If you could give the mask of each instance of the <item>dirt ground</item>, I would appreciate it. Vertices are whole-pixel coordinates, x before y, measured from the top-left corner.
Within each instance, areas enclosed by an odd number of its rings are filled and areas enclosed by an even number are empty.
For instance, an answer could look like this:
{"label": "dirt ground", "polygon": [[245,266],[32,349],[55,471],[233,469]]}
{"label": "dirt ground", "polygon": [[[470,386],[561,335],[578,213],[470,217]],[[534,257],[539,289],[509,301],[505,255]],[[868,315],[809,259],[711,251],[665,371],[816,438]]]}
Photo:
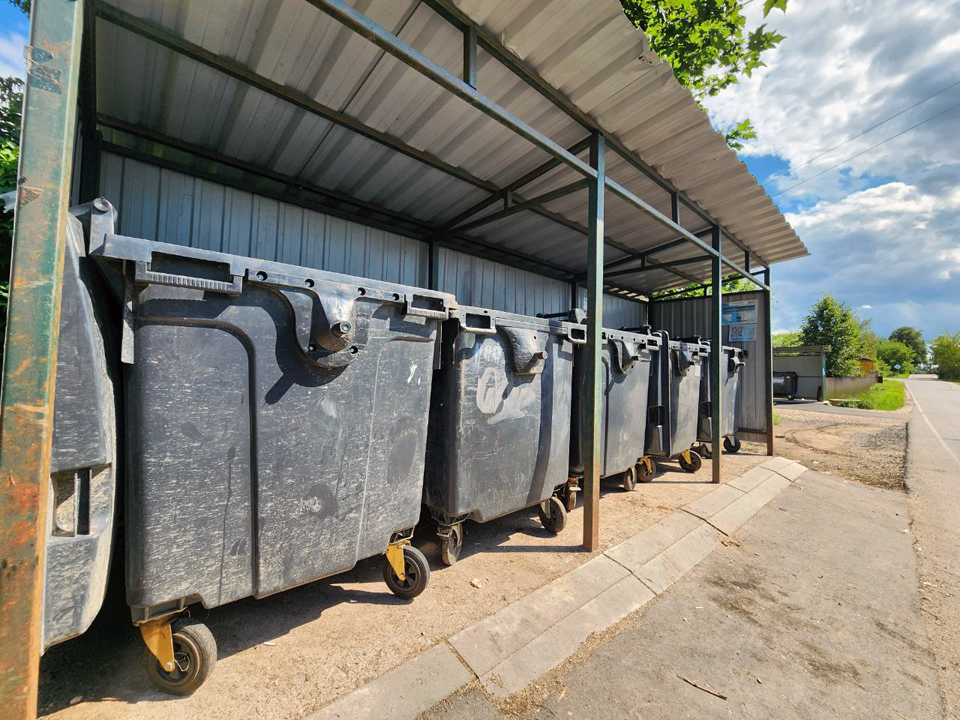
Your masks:
{"label": "dirt ground", "polygon": [[[419,530],[414,543],[428,555],[433,572],[428,589],[413,602],[404,602],[391,595],[381,580],[381,559],[363,560],[353,571],[257,601],[250,599],[194,614],[209,625],[218,643],[219,660],[213,676],[190,698],[177,698],[154,691],[142,673],[142,643],[132,626],[120,592],[114,592],[96,623],[84,636],[49,650],[41,663],[40,715],[68,720],[202,718],[206,720],[242,717],[277,719],[301,718],[594,557],[581,549],[582,508],[577,507],[562,534],[554,537],[542,529],[535,510],[517,513],[483,525],[468,524],[460,562],[450,568],[441,565],[433,528]],[[601,502],[600,549],[605,549],[629,537],[711,490],[709,463],[693,476],[680,471],[676,463],[666,463],[655,481],[626,494],[613,482],[605,483]],[[724,455],[724,478],[730,481],[766,458],[752,445],[737,455]]]}
{"label": "dirt ground", "polygon": [[810,468],[876,487],[903,491],[906,447],[906,425],[912,405],[909,400],[902,410],[887,413],[885,417],[839,414],[791,409],[778,405],[776,412],[781,417],[775,433],[775,453],[796,461]]}

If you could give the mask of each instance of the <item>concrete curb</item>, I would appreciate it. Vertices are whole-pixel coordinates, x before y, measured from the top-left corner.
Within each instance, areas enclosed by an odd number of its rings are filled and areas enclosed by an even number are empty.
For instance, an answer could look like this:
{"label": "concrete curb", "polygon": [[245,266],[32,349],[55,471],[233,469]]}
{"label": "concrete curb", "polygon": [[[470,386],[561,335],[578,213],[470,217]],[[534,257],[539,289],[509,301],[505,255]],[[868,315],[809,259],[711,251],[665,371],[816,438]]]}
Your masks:
{"label": "concrete curb", "polygon": [[565,661],[593,634],[603,632],[665,591],[714,550],[722,537],[731,535],[807,470],[804,466],[777,456],[721,486],[595,558],[480,621],[309,716],[308,720],[333,720],[339,718],[414,718],[476,679],[489,694],[507,699]]}

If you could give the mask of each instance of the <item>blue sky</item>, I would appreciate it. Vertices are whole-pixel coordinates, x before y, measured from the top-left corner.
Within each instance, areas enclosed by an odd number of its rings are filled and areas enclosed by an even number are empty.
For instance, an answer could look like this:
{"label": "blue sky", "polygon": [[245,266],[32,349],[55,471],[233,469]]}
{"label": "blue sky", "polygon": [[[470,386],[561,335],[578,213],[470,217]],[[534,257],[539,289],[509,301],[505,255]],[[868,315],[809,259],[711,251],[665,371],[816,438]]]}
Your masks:
{"label": "blue sky", "polygon": [[[882,335],[903,324],[917,325],[929,339],[945,330],[960,331],[960,89],[960,83],[925,101],[926,97],[960,80],[960,0],[807,0],[790,0],[786,14],[775,11],[762,20],[762,3],[747,4],[748,28],[766,22],[787,36],[778,49],[764,57],[768,66],[707,102],[714,123],[723,128],[749,116],[760,136],[746,145],[740,156],[778,204],[811,252],[811,256],[773,266],[776,301],[774,330],[796,330],[810,306],[825,291],[848,303]],[[817,159],[818,155],[918,102],[916,107]],[[910,127],[933,116],[938,116],[912,131]]]}
{"label": "blue sky", "polygon": [[28,21],[26,16],[12,4],[4,0],[0,6],[0,76],[5,77],[13,76],[24,77],[24,70],[23,47],[27,44],[28,28]]}

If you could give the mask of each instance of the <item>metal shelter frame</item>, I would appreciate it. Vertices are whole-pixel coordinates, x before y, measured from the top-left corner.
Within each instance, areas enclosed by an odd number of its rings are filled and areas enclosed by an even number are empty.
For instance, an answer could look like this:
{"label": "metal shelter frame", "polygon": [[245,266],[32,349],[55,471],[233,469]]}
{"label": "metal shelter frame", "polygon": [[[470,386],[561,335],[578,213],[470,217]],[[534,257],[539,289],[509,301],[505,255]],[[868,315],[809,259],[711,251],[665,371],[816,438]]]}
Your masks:
{"label": "metal shelter frame", "polygon": [[[160,27],[97,0],[34,0],[31,28],[13,264],[2,394],[0,552],[4,565],[0,613],[0,647],[25,650],[4,653],[0,665],[0,700],[12,717],[35,717],[47,498],[65,222],[74,153],[74,117],[79,93],[82,152],[79,192],[81,203],[97,196],[100,152],[113,152],[361,222],[401,232],[429,244],[429,286],[436,289],[440,246],[488,257],[570,282],[574,301],[580,284],[587,285],[587,413],[584,484],[584,547],[593,552],[599,545],[599,463],[602,302],[604,290],[636,299],[640,294],[606,281],[661,269],[690,284],[703,279],[684,271],[686,265],[710,262],[712,346],[721,346],[723,268],[750,281],[764,293],[767,336],[770,330],[770,263],[756,253],[517,58],[446,0],[421,0],[463,33],[463,74],[459,78],[342,0],[304,0],[549,155],[547,162],[502,187],[256,73],[232,59],[217,55]],[[440,225],[332,191],[97,112],[94,22],[109,22],[487,192],[487,197]],[[478,47],[495,58],[582,126],[587,135],[569,148],[560,145],[483,94],[477,79]],[[586,273],[577,273],[476,237],[470,231],[527,210],[588,237]],[[608,192],[671,231],[675,239],[637,253],[604,235],[604,204]],[[670,196],[670,217],[607,175],[604,160],[609,149]],[[523,188],[561,165],[574,170],[581,179],[533,198],[519,194]],[[586,191],[589,220],[586,227],[543,206],[551,200]],[[722,467],[721,413],[713,413],[712,479],[720,483]],[[181,160],[163,158],[118,142],[122,137],[172,150]],[[693,258],[661,262],[653,256],[686,245],[702,253]],[[710,365],[715,404],[719,405],[722,352],[713,352]],[[768,454],[773,454],[773,387],[768,381],[766,404]],[[706,225],[693,232],[680,225],[685,209]],[[605,263],[604,246],[613,246],[627,255]],[[772,349],[764,357],[766,376],[772,378]],[[763,267],[760,276],[751,268],[753,260]],[[102,141],[102,130],[112,133],[113,141]],[[499,211],[481,215],[500,203]]]}

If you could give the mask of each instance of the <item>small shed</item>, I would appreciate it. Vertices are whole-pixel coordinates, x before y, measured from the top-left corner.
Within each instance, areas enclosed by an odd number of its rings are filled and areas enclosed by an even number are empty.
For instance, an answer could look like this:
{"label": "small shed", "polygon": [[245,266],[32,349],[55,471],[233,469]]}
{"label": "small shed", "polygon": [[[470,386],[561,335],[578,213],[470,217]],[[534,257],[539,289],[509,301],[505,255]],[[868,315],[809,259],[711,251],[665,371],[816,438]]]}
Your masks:
{"label": "small shed", "polygon": [[782,373],[792,373],[796,375],[796,384],[794,397],[822,401],[826,398],[826,355],[832,350],[829,345],[814,345],[810,346],[773,347],[773,369],[775,374]]}

